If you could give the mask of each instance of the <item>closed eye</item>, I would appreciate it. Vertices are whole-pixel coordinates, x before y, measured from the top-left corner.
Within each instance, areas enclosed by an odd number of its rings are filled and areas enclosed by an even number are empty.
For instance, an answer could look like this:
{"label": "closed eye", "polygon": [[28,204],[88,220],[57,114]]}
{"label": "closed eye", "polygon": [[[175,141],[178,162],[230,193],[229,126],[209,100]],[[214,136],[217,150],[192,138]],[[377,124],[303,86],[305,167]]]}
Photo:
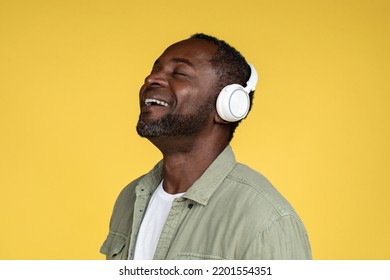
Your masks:
{"label": "closed eye", "polygon": [[187,77],[188,75],[186,73],[182,72],[174,72],[171,74],[179,76],[183,76]]}

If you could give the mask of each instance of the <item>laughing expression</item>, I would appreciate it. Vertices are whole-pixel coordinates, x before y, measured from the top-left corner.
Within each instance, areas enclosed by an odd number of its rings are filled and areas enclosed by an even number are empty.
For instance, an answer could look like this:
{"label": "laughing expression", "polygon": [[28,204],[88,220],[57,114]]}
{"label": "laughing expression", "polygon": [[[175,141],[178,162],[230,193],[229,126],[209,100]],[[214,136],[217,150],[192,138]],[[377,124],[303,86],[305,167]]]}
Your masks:
{"label": "laughing expression", "polygon": [[216,50],[216,46],[203,40],[190,39],[179,42],[169,47],[156,61],[150,74],[146,77],[143,85],[140,90],[140,107],[141,111],[137,128],[138,133],[142,136],[150,138],[163,136],[186,135],[191,135],[200,131],[212,121],[212,114],[215,110],[216,86],[217,76],[210,62],[211,59]]}

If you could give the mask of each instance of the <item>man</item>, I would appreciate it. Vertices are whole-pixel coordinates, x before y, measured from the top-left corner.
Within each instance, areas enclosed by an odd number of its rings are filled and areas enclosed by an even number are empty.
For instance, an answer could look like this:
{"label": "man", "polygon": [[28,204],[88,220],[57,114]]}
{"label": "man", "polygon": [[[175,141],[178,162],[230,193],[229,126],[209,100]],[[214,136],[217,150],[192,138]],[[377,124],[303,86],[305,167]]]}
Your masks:
{"label": "man", "polygon": [[229,143],[239,122],[249,111],[257,78],[256,70],[244,60],[241,54],[225,42],[204,34],[196,34],[167,48],[156,61],[151,72],[140,89],[140,113],[137,129],[139,135],[148,139],[161,151],[163,158],[150,172],[129,184],[118,197],[112,215],[109,234],[101,249],[108,259],[311,259],[310,244],[304,227],[298,216],[289,204],[263,176],[246,166],[236,162]]}

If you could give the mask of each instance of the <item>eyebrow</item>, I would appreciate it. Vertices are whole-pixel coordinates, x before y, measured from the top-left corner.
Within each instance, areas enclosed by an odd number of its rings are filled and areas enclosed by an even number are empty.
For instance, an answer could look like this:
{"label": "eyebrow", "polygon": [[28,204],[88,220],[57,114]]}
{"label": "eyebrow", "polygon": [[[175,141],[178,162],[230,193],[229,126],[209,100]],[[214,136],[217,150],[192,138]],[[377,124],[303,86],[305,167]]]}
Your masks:
{"label": "eyebrow", "polygon": [[[195,68],[194,64],[187,59],[183,58],[173,58],[169,61],[176,63],[183,63],[193,68]],[[159,59],[157,59],[154,64],[154,66],[159,64],[160,63]]]}

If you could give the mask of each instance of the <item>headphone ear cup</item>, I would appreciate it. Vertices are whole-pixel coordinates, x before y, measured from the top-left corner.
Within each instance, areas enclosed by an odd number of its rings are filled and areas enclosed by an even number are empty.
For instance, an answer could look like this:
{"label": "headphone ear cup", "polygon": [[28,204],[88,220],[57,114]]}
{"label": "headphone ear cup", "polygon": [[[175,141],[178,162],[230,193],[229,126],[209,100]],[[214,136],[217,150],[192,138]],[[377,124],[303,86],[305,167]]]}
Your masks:
{"label": "headphone ear cup", "polygon": [[245,118],[248,113],[249,109],[250,102],[249,95],[241,85],[236,84],[232,84],[223,88],[219,94],[217,99],[216,106],[217,111],[220,117],[224,120],[230,122],[235,122]]}

